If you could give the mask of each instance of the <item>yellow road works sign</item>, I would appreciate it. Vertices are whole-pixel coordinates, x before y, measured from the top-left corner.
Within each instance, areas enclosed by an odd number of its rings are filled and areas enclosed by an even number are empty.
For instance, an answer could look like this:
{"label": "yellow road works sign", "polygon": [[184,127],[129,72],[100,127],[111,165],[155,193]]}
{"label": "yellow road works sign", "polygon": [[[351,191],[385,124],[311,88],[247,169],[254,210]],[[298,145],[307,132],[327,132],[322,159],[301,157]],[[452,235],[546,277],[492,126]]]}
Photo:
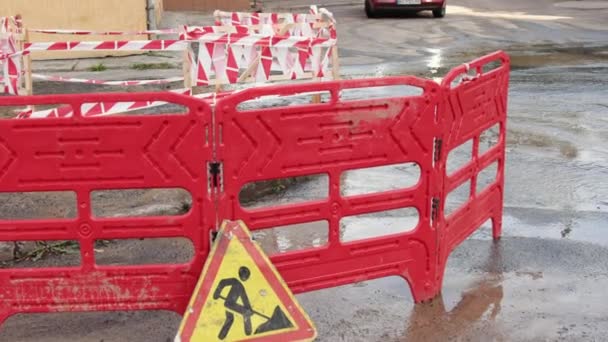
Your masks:
{"label": "yellow road works sign", "polygon": [[224,221],[215,241],[180,327],[178,334],[174,340],[177,342],[238,341],[311,341],[317,336],[314,326],[264,252],[252,241],[250,233],[242,221]]}

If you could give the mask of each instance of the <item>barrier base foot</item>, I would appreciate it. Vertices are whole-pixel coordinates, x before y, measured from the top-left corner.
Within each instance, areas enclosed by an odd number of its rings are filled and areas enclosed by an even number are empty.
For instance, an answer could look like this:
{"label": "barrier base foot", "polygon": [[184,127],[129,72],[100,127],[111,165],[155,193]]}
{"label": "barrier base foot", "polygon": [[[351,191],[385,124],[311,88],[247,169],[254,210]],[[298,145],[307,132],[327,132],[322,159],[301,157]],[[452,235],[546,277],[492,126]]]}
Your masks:
{"label": "barrier base foot", "polygon": [[494,240],[500,240],[502,233],[502,219],[500,218],[493,218],[492,221],[493,236]]}

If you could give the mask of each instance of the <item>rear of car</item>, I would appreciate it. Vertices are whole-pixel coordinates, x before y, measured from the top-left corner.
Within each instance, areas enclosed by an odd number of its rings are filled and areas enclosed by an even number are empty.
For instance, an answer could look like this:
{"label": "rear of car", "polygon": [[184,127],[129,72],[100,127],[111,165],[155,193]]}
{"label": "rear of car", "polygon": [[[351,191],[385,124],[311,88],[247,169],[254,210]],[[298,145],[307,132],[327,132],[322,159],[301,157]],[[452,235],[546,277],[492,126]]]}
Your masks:
{"label": "rear of car", "polygon": [[417,12],[422,11],[429,10],[433,12],[433,16],[437,18],[441,18],[445,16],[446,12],[446,4],[447,0],[365,0],[365,10],[368,17],[376,17],[379,13],[383,12],[387,13],[397,11]]}

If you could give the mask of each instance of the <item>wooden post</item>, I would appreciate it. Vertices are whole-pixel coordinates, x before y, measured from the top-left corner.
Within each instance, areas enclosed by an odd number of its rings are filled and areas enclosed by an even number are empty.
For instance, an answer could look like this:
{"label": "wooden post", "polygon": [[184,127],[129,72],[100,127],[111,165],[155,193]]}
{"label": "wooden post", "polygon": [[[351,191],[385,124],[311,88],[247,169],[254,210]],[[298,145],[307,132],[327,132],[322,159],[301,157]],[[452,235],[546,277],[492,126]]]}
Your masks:
{"label": "wooden post", "polygon": [[[23,56],[23,61],[25,72],[25,85],[26,95],[33,95],[32,67],[31,53]],[[25,47],[25,44],[29,42],[29,31],[23,27],[24,36],[20,47],[22,51]],[[33,112],[33,106],[32,109]]]}
{"label": "wooden post", "polygon": [[218,78],[216,76],[215,92],[218,93],[222,91],[223,89],[223,87]]}
{"label": "wooden post", "polygon": [[340,80],[340,66],[338,52],[338,47],[337,42],[336,40],[336,45],[333,47],[331,52],[332,56],[332,74],[333,80]]}
{"label": "wooden post", "polygon": [[237,83],[246,82],[249,77],[253,77],[253,73],[258,66],[261,60],[261,55],[253,61],[248,67],[243,74],[240,75],[237,81]]}
{"label": "wooden post", "polygon": [[183,71],[184,83],[184,87],[192,90],[193,85],[193,81],[191,75],[192,61],[193,63],[194,54],[192,50],[191,45],[189,45],[183,53]]}

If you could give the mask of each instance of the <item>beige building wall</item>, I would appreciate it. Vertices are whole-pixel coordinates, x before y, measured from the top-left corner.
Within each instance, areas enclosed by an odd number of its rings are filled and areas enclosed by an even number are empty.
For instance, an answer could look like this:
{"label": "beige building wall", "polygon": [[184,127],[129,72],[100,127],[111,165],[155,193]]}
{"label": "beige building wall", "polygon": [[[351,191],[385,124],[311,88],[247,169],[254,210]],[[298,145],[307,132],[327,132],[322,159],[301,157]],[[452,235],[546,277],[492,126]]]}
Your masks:
{"label": "beige building wall", "polygon": [[[147,0],[0,0],[0,16],[22,15],[24,26],[28,28],[51,29],[77,29],[99,31],[139,31],[148,29]],[[72,36],[31,33],[29,38],[32,42],[101,40],[118,39],[132,40],[148,38],[145,36],[115,36],[111,38],[107,36]],[[31,55],[35,59],[74,58],[116,55],[116,53],[106,52],[36,52]],[[160,16],[162,12],[162,0],[155,0],[156,23],[160,20]]]}

